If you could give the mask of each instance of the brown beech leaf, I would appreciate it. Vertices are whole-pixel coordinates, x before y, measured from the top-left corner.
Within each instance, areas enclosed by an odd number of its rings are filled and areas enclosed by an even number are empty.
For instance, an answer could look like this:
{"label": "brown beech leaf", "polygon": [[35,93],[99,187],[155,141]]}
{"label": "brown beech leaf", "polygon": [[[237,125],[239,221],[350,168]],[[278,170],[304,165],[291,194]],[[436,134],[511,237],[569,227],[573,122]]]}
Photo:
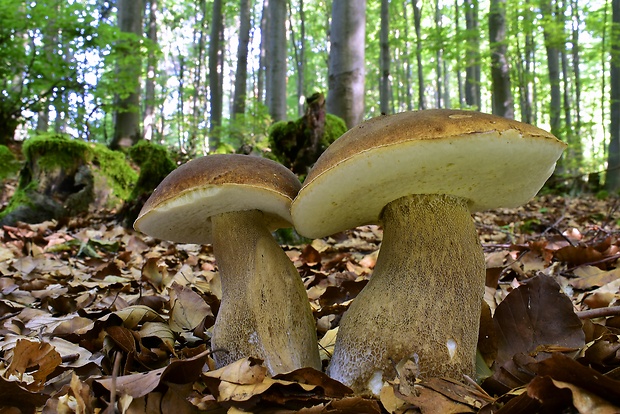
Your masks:
{"label": "brown beech leaf", "polygon": [[604,285],[620,278],[620,269],[617,268],[609,271],[603,271],[594,266],[583,266],[574,270],[574,274],[579,278],[569,280],[569,284],[575,288],[581,290],[587,290]]}
{"label": "brown beech leaf", "polygon": [[495,328],[497,333],[498,352],[496,362],[499,367],[511,359],[515,355],[521,353],[527,354],[540,346],[555,345],[571,348],[579,348],[585,345],[585,337],[580,320],[574,312],[572,302],[565,294],[560,291],[560,287],[551,277],[541,275],[531,279],[511,292],[498,306],[494,315]]}
{"label": "brown beech leaf", "polygon": [[307,367],[308,368],[302,368],[286,373],[276,375],[273,379],[279,379],[292,382],[296,382],[302,384],[315,385],[321,388],[326,396],[336,398],[341,398],[352,393],[351,389],[338,381],[332,379],[324,373],[315,369]]}
{"label": "brown beech leaf", "polygon": [[[115,378],[116,390],[121,394],[127,394],[134,398],[139,398],[151,392],[164,381],[169,383],[180,384],[192,383],[198,379],[207,360],[208,356],[208,352],[203,352],[193,357],[183,360],[174,360],[166,367],[147,372],[122,376]],[[95,380],[108,390],[112,389],[114,383],[112,378],[108,377]]]}
{"label": "brown beech leaf", "polygon": [[169,322],[171,329],[175,332],[191,331],[199,325],[208,316],[213,316],[211,309],[204,299],[190,288],[173,283],[171,287],[170,296],[170,300],[172,309],[170,313],[170,318]]}
{"label": "brown beech leaf", "polygon": [[32,374],[34,380],[33,389],[38,391],[44,384],[48,375],[52,373],[62,362],[61,357],[51,344],[21,339],[19,339],[13,351],[13,358],[7,370],[6,375],[18,374],[20,377],[30,370],[28,369],[38,367]]}
{"label": "brown beech leaf", "polygon": [[15,413],[34,413],[37,407],[42,407],[50,397],[42,393],[30,391],[21,386],[17,381],[10,381],[0,375],[0,411],[2,408],[7,409],[10,407],[14,407],[20,409]]}

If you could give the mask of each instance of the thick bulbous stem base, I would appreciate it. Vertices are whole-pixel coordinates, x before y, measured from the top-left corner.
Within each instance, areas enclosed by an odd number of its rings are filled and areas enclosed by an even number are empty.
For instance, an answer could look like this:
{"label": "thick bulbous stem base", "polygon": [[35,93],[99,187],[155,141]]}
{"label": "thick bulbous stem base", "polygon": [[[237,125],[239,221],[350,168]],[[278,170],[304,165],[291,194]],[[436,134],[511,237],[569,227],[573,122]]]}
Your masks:
{"label": "thick bulbous stem base", "polygon": [[261,211],[243,211],[217,215],[212,218],[214,255],[219,268],[222,286],[222,300],[213,331],[212,344],[216,366],[221,367],[242,358],[251,356],[262,359],[271,375],[290,371],[303,367],[321,368],[316,335],[316,327],[304,285],[293,264],[263,224]]}
{"label": "thick bulbous stem base", "polygon": [[475,371],[475,357],[482,297],[484,292],[485,262],[474,224],[464,199],[443,195],[412,195],[394,201],[387,205],[382,213],[384,236],[377,262],[369,283],[355,299],[341,321],[333,356],[328,369],[328,374],[362,394],[378,394],[383,382],[405,374],[398,372],[407,362],[407,371],[418,377],[446,376],[462,381],[463,374],[473,375]]}

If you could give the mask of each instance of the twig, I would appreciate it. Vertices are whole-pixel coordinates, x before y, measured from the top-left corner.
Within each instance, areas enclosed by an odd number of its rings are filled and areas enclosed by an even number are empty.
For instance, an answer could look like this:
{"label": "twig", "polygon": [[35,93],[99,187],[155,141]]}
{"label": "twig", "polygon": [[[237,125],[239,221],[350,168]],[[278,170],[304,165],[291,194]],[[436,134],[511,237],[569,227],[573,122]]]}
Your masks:
{"label": "twig", "polygon": [[592,309],[581,311],[576,312],[577,316],[581,319],[589,319],[602,317],[613,316],[620,316],[620,306],[611,306],[613,307],[608,307]]}

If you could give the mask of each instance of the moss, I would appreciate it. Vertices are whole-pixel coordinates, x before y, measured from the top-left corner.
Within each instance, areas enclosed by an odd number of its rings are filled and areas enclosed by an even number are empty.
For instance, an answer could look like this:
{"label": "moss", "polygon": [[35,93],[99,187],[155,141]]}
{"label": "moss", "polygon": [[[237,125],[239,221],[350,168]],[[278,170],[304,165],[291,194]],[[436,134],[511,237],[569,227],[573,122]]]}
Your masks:
{"label": "moss", "polygon": [[8,177],[16,175],[20,168],[20,162],[16,158],[12,151],[8,147],[4,145],[0,145],[0,181]]}
{"label": "moss", "polygon": [[327,113],[326,115],[325,130],[321,143],[324,150],[348,130],[345,121],[341,118],[335,115]]}
{"label": "moss", "polygon": [[49,170],[58,167],[65,169],[69,169],[75,166],[78,160],[91,161],[93,157],[87,143],[83,141],[74,139],[62,134],[40,134],[29,139],[24,142],[22,150],[27,162],[31,162],[36,159],[39,167],[43,170]]}
{"label": "moss", "polygon": [[38,184],[33,181],[24,188],[17,188],[10,199],[7,205],[0,213],[0,220],[20,206],[25,206],[34,207],[34,203],[33,203],[29,194],[33,191],[36,191]]}
{"label": "moss", "polygon": [[176,168],[176,165],[165,147],[151,142],[146,140],[140,141],[129,149],[129,156],[140,168],[140,173],[137,180],[130,197],[131,200],[136,200],[141,194],[149,193],[172,171]]}
{"label": "moss", "polygon": [[128,200],[134,187],[135,187],[138,175],[129,165],[124,154],[118,151],[114,151],[101,144],[90,144],[90,149],[94,158],[94,162],[98,165],[103,176],[105,176],[115,196],[123,200]]}

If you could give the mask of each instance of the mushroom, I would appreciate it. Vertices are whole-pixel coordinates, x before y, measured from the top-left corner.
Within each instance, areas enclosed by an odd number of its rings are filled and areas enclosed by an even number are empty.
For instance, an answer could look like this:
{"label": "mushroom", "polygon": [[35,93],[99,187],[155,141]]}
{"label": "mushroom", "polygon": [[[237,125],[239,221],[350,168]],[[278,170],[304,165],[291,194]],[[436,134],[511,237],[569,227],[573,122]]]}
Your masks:
{"label": "mushroom", "polygon": [[210,155],[189,161],[169,174],[154,191],[143,207],[134,225],[135,229],[159,239],[183,243],[213,244],[214,254],[220,273],[222,288],[221,303],[213,330],[211,344],[216,365],[220,367],[248,356],[263,359],[268,371],[273,375],[304,367],[321,368],[317,343],[315,323],[305,289],[299,274],[291,261],[269,232],[282,227],[291,227],[290,204],[301,185],[296,176],[282,165],[264,158],[241,155]]}
{"label": "mushroom", "polygon": [[385,381],[407,372],[423,377],[444,376],[460,380],[464,374],[473,376],[480,313],[485,281],[485,259],[470,212],[501,207],[513,207],[523,204],[535,195],[552,173],[565,145],[550,133],[530,125],[478,112],[453,110],[426,110],[378,117],[359,124],[335,141],[317,161],[291,207],[294,225],[301,235],[312,238],[322,237],[364,224],[380,223],[384,231],[380,252],[370,281],[352,303],[342,318],[328,374],[359,393],[377,395]]}

